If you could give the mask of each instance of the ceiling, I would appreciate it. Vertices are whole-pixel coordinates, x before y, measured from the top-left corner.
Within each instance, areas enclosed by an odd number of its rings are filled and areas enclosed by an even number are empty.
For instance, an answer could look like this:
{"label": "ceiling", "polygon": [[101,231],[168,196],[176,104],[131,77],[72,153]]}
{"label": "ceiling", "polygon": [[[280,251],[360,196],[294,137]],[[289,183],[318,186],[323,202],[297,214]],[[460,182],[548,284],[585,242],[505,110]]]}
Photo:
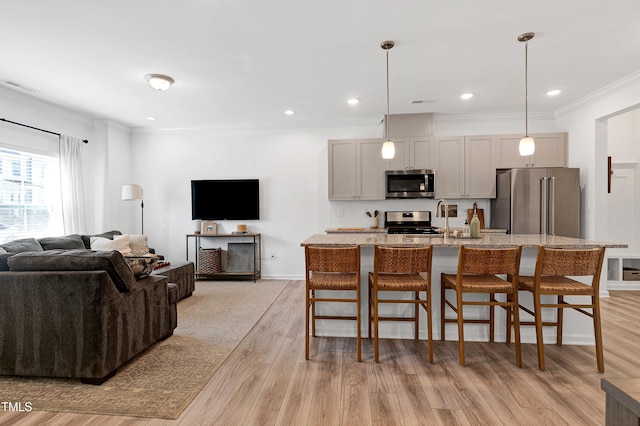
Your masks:
{"label": "ceiling", "polygon": [[[640,2],[636,0],[542,0],[525,2],[512,0],[394,0],[268,0],[60,0],[56,1],[4,0],[0,17],[0,81],[11,81],[38,91],[16,90],[38,98],[137,128],[161,129],[260,126],[300,126],[380,120],[386,110],[386,62],[380,42],[393,39],[397,45],[389,51],[391,114],[430,112],[443,115],[524,114],[524,44],[516,41],[521,32],[536,32],[535,38],[529,42],[529,114],[550,113],[640,69]],[[172,88],[165,92],[154,91],[145,82],[146,73],[164,73],[176,79]],[[557,87],[564,91],[552,99],[545,92]],[[476,94],[469,102],[459,98],[465,91]],[[345,103],[351,96],[361,100],[355,107]],[[285,109],[296,110],[295,116],[284,116]],[[10,110],[0,116],[11,120]]]}

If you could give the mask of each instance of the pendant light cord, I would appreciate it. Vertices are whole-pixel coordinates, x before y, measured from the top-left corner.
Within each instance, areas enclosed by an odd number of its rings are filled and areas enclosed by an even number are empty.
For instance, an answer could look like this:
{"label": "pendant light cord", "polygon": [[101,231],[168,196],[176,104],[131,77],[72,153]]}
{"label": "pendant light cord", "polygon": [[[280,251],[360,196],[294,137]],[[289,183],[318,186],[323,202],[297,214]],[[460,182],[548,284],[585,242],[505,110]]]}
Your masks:
{"label": "pendant light cord", "polygon": [[528,39],[525,43],[525,137],[529,137],[528,130]]}
{"label": "pendant light cord", "polygon": [[385,129],[387,140],[388,141],[390,141],[389,134],[389,128],[388,124],[389,120],[389,115],[390,107],[389,109],[390,100],[389,102],[390,97],[389,93],[389,57],[388,59],[389,53],[389,49],[386,49],[386,88],[387,110],[387,116],[385,122]]}

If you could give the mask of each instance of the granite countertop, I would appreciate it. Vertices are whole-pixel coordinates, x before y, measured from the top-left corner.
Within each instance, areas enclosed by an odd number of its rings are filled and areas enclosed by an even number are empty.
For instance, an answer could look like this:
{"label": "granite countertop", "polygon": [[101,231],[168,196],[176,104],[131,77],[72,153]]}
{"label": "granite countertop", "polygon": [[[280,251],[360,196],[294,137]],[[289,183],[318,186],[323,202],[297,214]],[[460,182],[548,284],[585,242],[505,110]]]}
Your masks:
{"label": "granite countertop", "polygon": [[532,248],[542,245],[547,247],[566,248],[581,248],[599,246],[610,248],[625,248],[629,245],[620,243],[594,241],[576,238],[547,235],[533,234],[482,233],[479,238],[458,238],[450,237],[445,241],[442,235],[395,235],[378,232],[360,232],[319,234],[313,235],[301,243],[301,246],[313,244],[340,246],[350,245],[373,246],[377,244],[388,244],[411,247],[429,245],[437,247],[456,247],[460,245],[482,247],[505,247],[517,245]]}
{"label": "granite countertop", "polygon": [[[337,228],[329,228],[324,231],[327,233],[368,233],[387,233],[387,228],[376,228],[354,227],[339,227]],[[507,229],[494,229],[484,228],[479,230],[482,233],[500,233],[505,234]],[[452,227],[450,231],[458,230],[462,231],[462,227],[458,228]]]}

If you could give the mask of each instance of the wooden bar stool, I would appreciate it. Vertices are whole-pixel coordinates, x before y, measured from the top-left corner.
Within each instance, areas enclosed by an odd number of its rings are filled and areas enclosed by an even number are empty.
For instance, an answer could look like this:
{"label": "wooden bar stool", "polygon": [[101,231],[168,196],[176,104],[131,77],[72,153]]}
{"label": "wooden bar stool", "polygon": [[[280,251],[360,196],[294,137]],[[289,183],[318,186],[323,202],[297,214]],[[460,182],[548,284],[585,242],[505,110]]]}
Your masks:
{"label": "wooden bar stool", "polygon": [[[371,326],[373,322],[374,336],[374,352],[375,362],[379,362],[379,334],[378,327],[379,321],[409,321],[415,323],[415,339],[419,340],[419,309],[420,305],[426,312],[428,332],[428,352],[429,362],[433,363],[432,330],[431,295],[430,289],[433,247],[406,248],[376,245],[374,251],[374,271],[369,273],[369,300],[370,306],[369,323],[369,338],[371,338]],[[415,304],[414,315],[410,317],[395,317],[387,316],[383,317],[379,315],[379,307],[381,303],[388,304]],[[414,293],[412,299],[379,299],[380,292],[410,292]],[[425,292],[425,299],[420,298],[420,292]],[[425,273],[425,277],[420,275]]]}
{"label": "wooden bar stool", "polygon": [[[604,247],[589,249],[572,250],[568,249],[552,249],[539,246],[537,255],[535,276],[520,276],[519,281],[519,289],[533,293],[534,311],[520,305],[520,308],[534,317],[534,321],[521,322],[520,325],[535,325],[538,356],[539,370],[545,370],[544,353],[544,344],[542,331],[544,326],[555,326],[557,334],[557,345],[562,346],[563,309],[570,308],[593,318],[595,339],[597,366],[599,372],[604,372],[604,364],[599,300],[599,284],[605,251]],[[542,321],[542,308],[557,308],[556,321]],[[565,300],[564,296],[586,296],[590,298],[590,303],[570,303]],[[591,276],[591,284],[585,284],[567,277]],[[542,303],[542,297],[546,295],[557,296],[557,303]]]}
{"label": "wooden bar stool", "polygon": [[[361,318],[360,295],[360,246],[337,248],[338,247],[305,246],[306,280],[305,352],[305,358],[309,360],[309,310],[311,310],[312,329],[311,333],[315,338],[316,334],[315,319],[330,320],[357,320],[357,360],[361,362]],[[316,302],[343,302],[356,304],[356,316],[316,315]],[[318,297],[315,291],[332,291],[330,290],[352,291],[356,294],[352,297]]]}
{"label": "wooden bar stool", "polygon": [[[514,325],[516,366],[522,367],[519,326],[518,293],[518,275],[522,250],[520,246],[512,248],[498,249],[467,248],[460,245],[457,274],[441,274],[441,340],[445,340],[445,323],[458,323],[459,357],[460,365],[465,365],[464,340],[464,323],[489,324],[490,343],[494,341],[494,331],[495,307],[499,306],[507,310],[507,323],[509,328],[512,320]],[[488,319],[465,319],[463,313],[464,306],[489,306],[490,314]],[[489,294],[488,300],[472,301],[463,299],[466,293]],[[446,298],[446,290],[455,290],[456,300],[455,305]],[[445,309],[447,305],[457,314],[455,319],[445,317]],[[506,302],[498,301],[495,295],[503,292],[506,296]],[[511,281],[504,280],[497,275],[510,275]],[[507,338],[507,346],[511,338]]]}

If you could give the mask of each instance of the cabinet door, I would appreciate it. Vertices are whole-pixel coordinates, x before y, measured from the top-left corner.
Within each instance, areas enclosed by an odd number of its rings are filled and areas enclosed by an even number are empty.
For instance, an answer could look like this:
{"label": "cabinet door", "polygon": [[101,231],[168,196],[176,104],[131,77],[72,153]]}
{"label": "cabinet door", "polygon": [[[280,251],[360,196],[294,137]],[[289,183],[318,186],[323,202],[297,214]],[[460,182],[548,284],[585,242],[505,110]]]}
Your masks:
{"label": "cabinet door", "polygon": [[567,148],[566,141],[566,133],[550,133],[548,134],[537,134],[533,135],[535,143],[535,150],[534,155],[531,156],[531,167],[566,167],[566,152]]}
{"label": "cabinet door", "polygon": [[529,167],[530,160],[529,156],[520,156],[519,151],[519,142],[523,135],[498,135],[496,140],[495,161],[496,168],[504,169],[515,168],[522,168]]}
{"label": "cabinet door", "polygon": [[495,198],[496,192],[496,180],[495,149],[496,141],[494,136],[466,136],[464,148],[465,164],[465,177],[464,194],[465,198]]}
{"label": "cabinet door", "polygon": [[357,198],[364,200],[377,200],[384,199],[384,171],[382,165],[382,159],[381,155],[382,139],[363,139],[357,141]]}
{"label": "cabinet door", "polygon": [[393,159],[388,160],[382,159],[384,166],[384,170],[405,170],[410,168],[410,143],[409,139],[405,138],[393,138],[395,149],[395,155]]}
{"label": "cabinet door", "polygon": [[356,197],[357,190],[356,179],[357,175],[356,166],[356,140],[329,140],[328,147],[328,196],[329,200],[350,200]]}
{"label": "cabinet door", "polygon": [[434,137],[420,137],[411,139],[410,148],[411,168],[418,169],[430,169],[434,168],[435,150]]}
{"label": "cabinet door", "polygon": [[435,152],[436,156],[435,181],[436,198],[460,198],[463,196],[464,174],[464,137],[438,137],[436,140]]}
{"label": "cabinet door", "polygon": [[518,146],[522,135],[498,135],[496,143],[496,168],[500,169],[530,167],[566,167],[567,133],[549,133],[531,134],[535,142],[535,153],[531,156],[520,156]]}

